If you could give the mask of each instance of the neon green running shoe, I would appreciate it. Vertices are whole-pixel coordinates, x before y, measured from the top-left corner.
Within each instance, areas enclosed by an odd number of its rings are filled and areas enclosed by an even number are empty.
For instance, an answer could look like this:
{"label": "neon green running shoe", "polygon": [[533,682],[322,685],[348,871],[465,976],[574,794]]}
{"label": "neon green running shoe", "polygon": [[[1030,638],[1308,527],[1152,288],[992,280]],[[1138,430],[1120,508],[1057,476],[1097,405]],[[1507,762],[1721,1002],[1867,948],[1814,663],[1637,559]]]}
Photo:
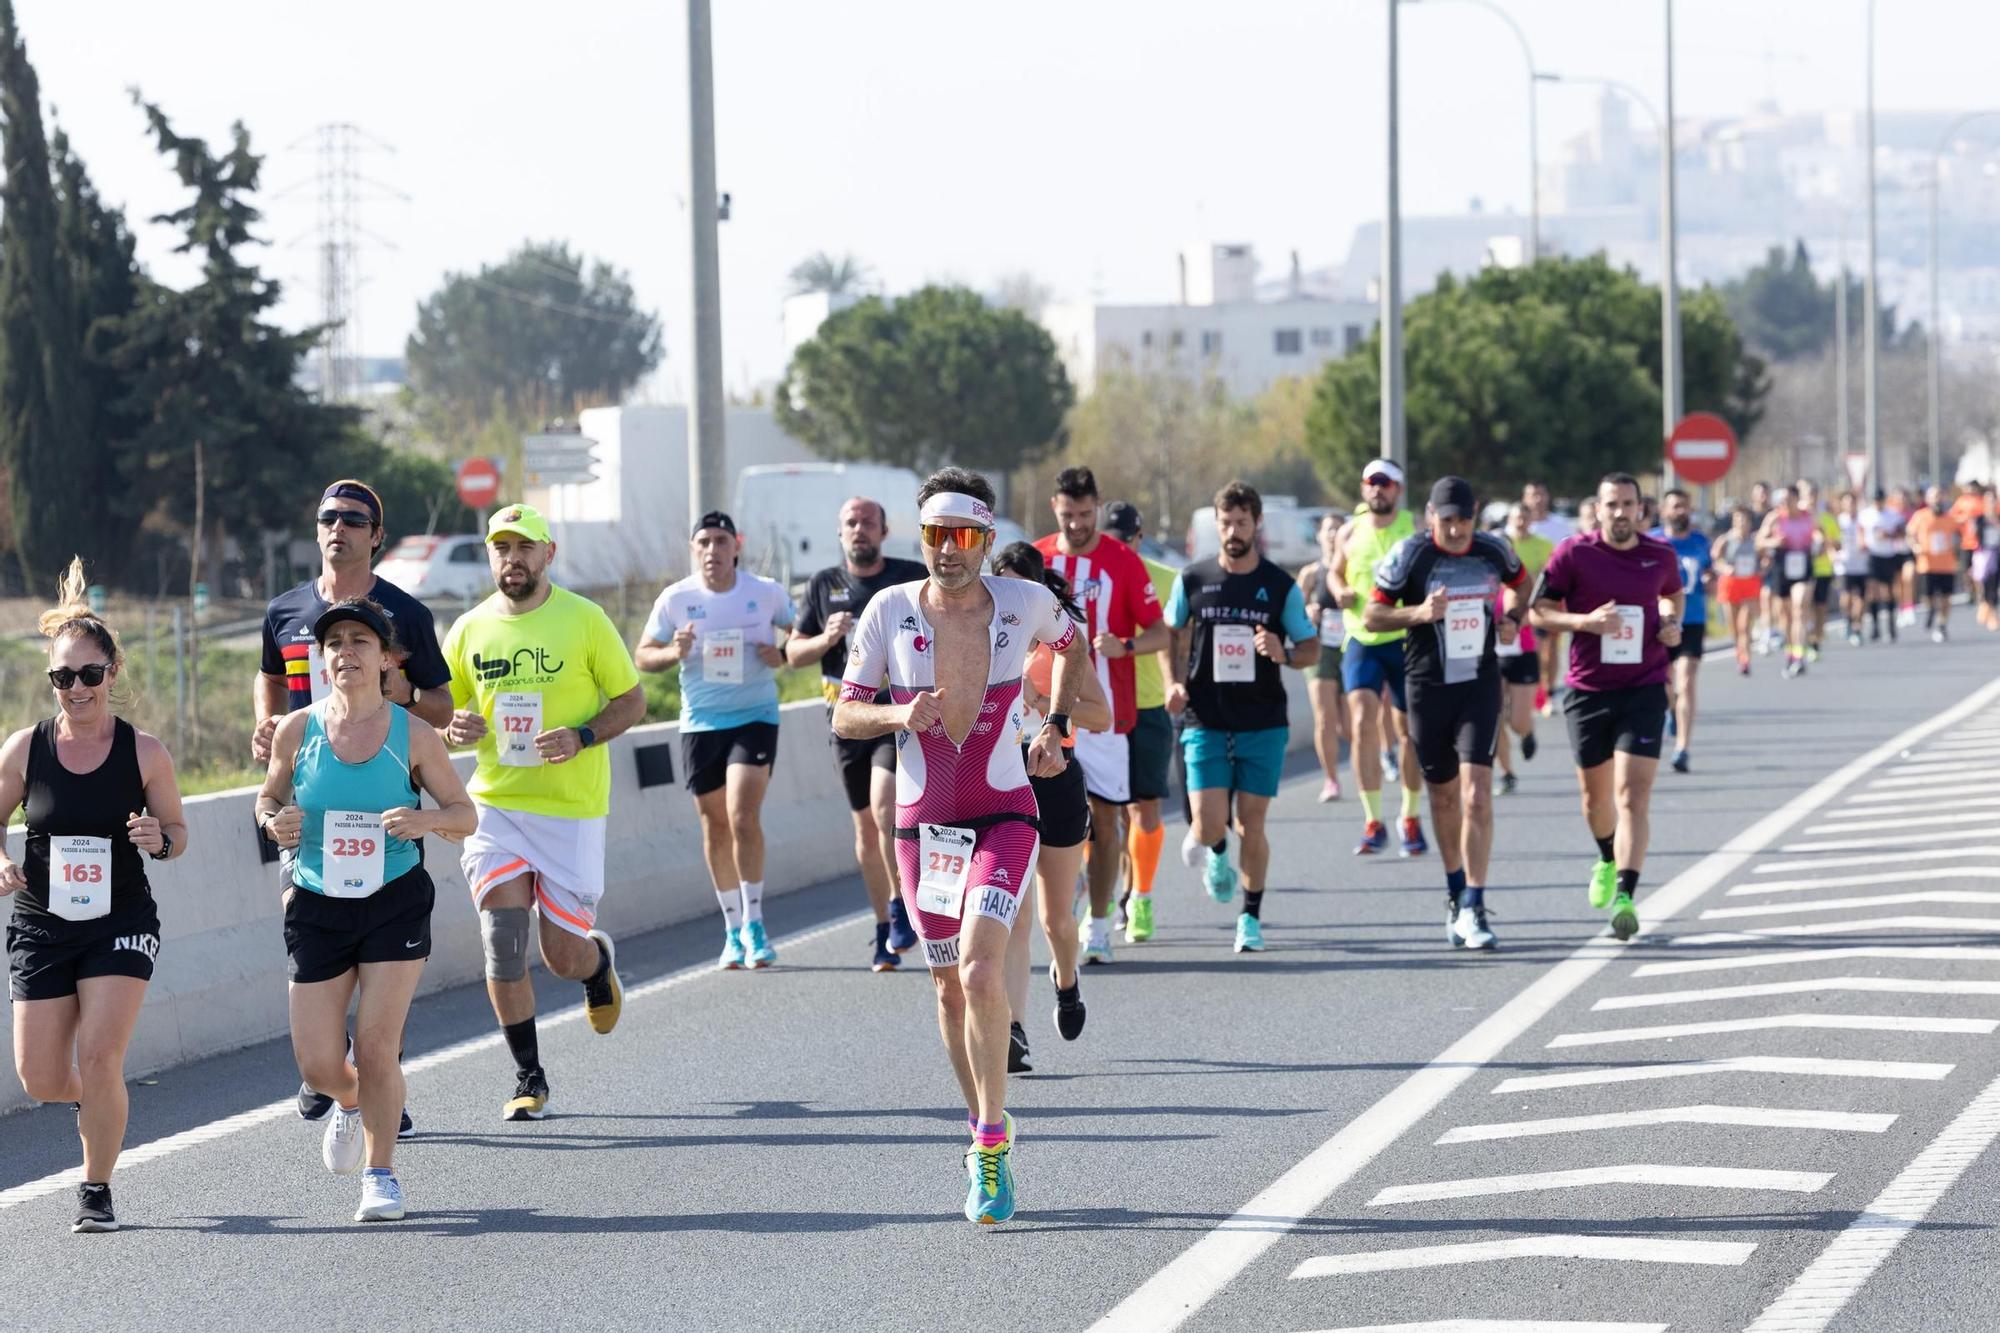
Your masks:
{"label": "neon green running shoe", "polygon": [[1592,908],[1602,910],[1611,906],[1617,893],[1617,868],[1615,862],[1600,860],[1595,863],[1589,888],[1589,901]]}
{"label": "neon green running shoe", "polygon": [[1612,906],[1611,928],[1614,935],[1620,941],[1629,940],[1638,932],[1639,924],[1633,899],[1630,894],[1621,892],[1615,895]]}
{"label": "neon green running shoe", "polygon": [[1155,929],[1154,904],[1150,894],[1135,894],[1129,905],[1129,914],[1125,932],[1126,940],[1133,943],[1144,942],[1153,938]]}

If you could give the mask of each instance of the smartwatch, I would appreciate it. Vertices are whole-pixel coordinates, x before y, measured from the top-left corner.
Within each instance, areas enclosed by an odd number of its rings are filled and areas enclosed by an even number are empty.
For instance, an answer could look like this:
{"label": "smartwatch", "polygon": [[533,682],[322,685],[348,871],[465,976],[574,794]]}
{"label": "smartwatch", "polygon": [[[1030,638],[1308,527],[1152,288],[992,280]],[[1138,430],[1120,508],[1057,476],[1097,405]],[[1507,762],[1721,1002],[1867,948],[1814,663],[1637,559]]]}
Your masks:
{"label": "smartwatch", "polygon": [[589,726],[583,725],[575,728],[580,740],[581,748],[586,750],[594,745],[596,740],[594,732]]}
{"label": "smartwatch", "polygon": [[1120,641],[1126,655],[1131,657],[1135,652],[1135,639],[1128,637]]}
{"label": "smartwatch", "polygon": [[163,830],[161,836],[161,849],[150,854],[152,858],[158,861],[165,861],[172,855],[173,845],[170,838]]}
{"label": "smartwatch", "polygon": [[1049,713],[1046,719],[1047,724],[1055,728],[1064,739],[1071,738],[1072,732],[1071,718],[1067,713]]}

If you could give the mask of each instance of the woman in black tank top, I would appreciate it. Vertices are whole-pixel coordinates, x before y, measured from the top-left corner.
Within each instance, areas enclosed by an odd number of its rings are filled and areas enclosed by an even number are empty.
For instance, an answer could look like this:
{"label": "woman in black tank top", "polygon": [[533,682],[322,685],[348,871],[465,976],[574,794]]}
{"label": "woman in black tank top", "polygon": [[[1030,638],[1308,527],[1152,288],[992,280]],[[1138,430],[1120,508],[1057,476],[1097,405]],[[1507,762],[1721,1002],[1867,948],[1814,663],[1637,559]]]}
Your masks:
{"label": "woman in black tank top", "polygon": [[1336,511],[1323,515],[1317,535],[1322,557],[1300,571],[1299,584],[1306,601],[1308,614],[1320,636],[1321,652],[1313,667],[1307,674],[1307,687],[1315,718],[1314,743],[1323,772],[1323,783],[1319,798],[1322,804],[1340,799],[1339,767],[1350,727],[1341,676],[1344,627],[1337,627],[1341,611],[1328,586],[1327,571],[1334,561],[1336,542],[1344,517]]}
{"label": "woman in black tank top", "polygon": [[129,1108],[122,1065],[159,949],[159,924],[147,876],[148,862],[175,858],[186,849],[187,832],[171,761],[160,742],[113,715],[111,696],[123,659],[111,630],[88,610],[80,558],[63,577],[61,603],[41,618],[41,631],[51,639],[49,662],[57,715],[11,735],[0,749],[0,815],[24,807],[27,829],[22,862],[0,853],[0,896],[15,900],[7,936],[15,1019],[17,1072],[28,1095],[41,1102],[76,1102],[85,1162],[74,1231],[116,1230],[108,1181],[123,1142]]}

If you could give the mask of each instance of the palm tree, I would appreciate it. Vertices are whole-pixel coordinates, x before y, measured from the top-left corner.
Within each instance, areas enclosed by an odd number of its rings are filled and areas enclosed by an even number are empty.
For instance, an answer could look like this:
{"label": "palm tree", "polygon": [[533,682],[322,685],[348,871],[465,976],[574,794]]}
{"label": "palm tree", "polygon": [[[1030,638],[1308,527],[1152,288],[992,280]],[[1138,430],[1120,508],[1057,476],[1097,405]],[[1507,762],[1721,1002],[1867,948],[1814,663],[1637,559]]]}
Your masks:
{"label": "palm tree", "polygon": [[872,277],[869,268],[851,254],[836,256],[820,250],[800,262],[790,270],[789,278],[793,294],[824,292],[833,297],[857,293]]}

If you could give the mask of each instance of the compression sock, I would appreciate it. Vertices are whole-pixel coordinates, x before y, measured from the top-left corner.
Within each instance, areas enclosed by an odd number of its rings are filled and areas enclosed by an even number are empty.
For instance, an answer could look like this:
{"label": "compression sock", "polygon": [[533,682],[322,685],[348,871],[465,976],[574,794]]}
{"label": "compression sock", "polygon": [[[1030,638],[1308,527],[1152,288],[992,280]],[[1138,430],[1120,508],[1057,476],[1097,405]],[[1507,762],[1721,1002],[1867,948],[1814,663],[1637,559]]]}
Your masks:
{"label": "compression sock", "polygon": [[742,881],[740,890],[743,904],[743,919],[745,924],[762,922],[762,900],[764,892],[764,883],[760,881]]}
{"label": "compression sock", "polygon": [[1616,860],[1614,840],[1614,836],[1598,837],[1593,836],[1599,852],[1600,860],[1610,862]]}
{"label": "compression sock", "polygon": [[1629,895],[1635,895],[1640,877],[1640,871],[1636,870],[1619,869],[1617,877],[1618,892]]}
{"label": "compression sock", "polygon": [[727,930],[732,933],[738,931],[743,923],[742,894],[740,890],[716,890],[716,896],[719,907],[724,917]]}
{"label": "compression sock", "polygon": [[1467,888],[1465,870],[1461,869],[1447,871],[1445,875],[1449,899],[1454,906],[1460,904]]}
{"label": "compression sock", "polygon": [[1243,912],[1254,919],[1261,919],[1261,904],[1264,894],[1263,890],[1250,891],[1246,889],[1243,895]]}
{"label": "compression sock", "polygon": [[1414,819],[1420,817],[1422,792],[1403,786],[1402,791],[1401,812],[1403,819]]}
{"label": "compression sock", "polygon": [[1366,821],[1371,823],[1380,822],[1381,798],[1381,791],[1377,790],[1363,790],[1358,793]]}
{"label": "compression sock", "polygon": [[503,1026],[503,1036],[519,1071],[528,1071],[540,1068],[536,1024],[536,1019],[531,1016],[518,1023]]}
{"label": "compression sock", "polygon": [[974,1140],[978,1147],[993,1148],[1001,1146],[1006,1140],[1004,1119],[1001,1123],[988,1124],[979,1123],[974,1130]]}
{"label": "compression sock", "polygon": [[1164,825],[1147,832],[1134,820],[1128,835],[1128,849],[1133,863],[1136,892],[1144,897],[1152,892],[1165,838]]}

